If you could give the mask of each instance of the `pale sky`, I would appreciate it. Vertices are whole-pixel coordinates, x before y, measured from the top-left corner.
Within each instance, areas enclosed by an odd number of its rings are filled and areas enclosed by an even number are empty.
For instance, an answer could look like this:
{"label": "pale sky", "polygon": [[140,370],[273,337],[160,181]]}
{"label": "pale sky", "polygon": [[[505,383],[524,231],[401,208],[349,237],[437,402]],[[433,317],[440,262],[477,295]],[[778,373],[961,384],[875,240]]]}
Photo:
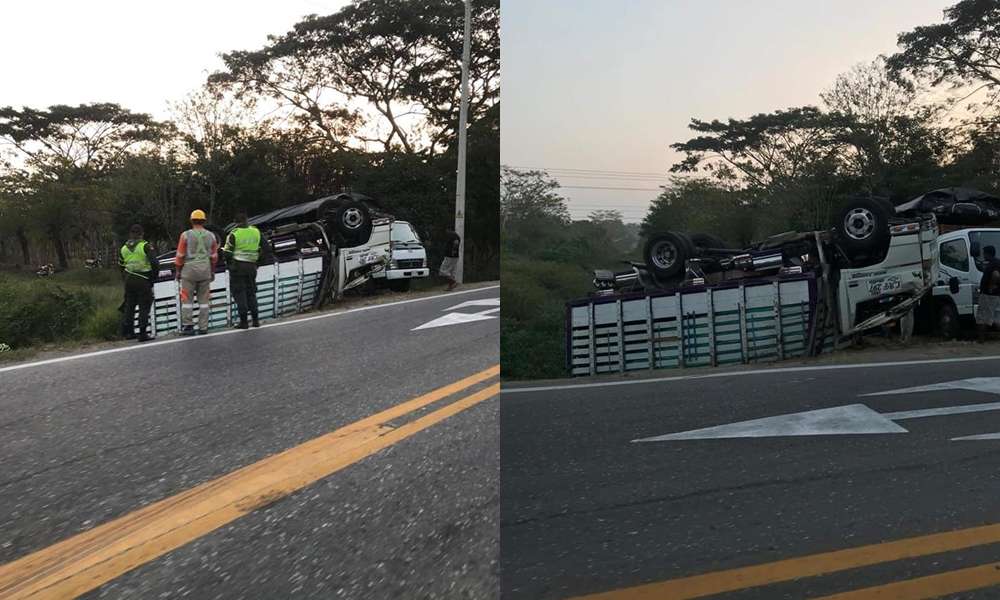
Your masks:
{"label": "pale sky", "polygon": [[161,119],[169,116],[168,102],[177,102],[204,82],[208,74],[223,67],[219,54],[235,50],[254,50],[264,45],[268,34],[284,34],[306,14],[330,14],[346,4],[348,0],[173,0],[169,2],[147,2],[116,0],[33,0],[4,2],[0,32],[0,106],[46,107],[55,104],[76,104],[94,102],[116,102],[132,110],[147,113]]}
{"label": "pale sky", "polygon": [[[942,22],[942,11],[955,0],[502,0],[501,19],[502,82],[501,163],[509,166],[642,173],[602,180],[607,174],[576,172],[587,177],[559,176],[574,218],[582,218],[596,208],[620,208],[628,221],[639,221],[678,155],[667,146],[693,137],[687,125],[692,117],[708,120],[746,117],[756,113],[820,102],[818,95],[854,64],[895,52],[896,35],[915,26]],[[637,191],[578,189],[566,186],[644,188]]]}

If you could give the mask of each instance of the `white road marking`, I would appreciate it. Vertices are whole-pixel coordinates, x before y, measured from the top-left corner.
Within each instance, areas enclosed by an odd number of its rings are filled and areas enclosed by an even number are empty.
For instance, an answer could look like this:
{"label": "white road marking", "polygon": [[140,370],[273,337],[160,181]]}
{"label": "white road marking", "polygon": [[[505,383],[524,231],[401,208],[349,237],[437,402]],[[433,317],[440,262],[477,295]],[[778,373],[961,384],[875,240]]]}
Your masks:
{"label": "white road marking", "polygon": [[1000,395],[1000,377],[977,377],[922,386],[911,387],[874,393],[866,394],[863,396],[873,396],[892,395],[912,393],[927,391],[934,391],[960,389],[978,391]]}
{"label": "white road marking", "polygon": [[929,417],[980,412],[1000,410],[1000,402],[966,405],[952,406],[887,413],[882,413],[886,418],[894,420],[900,420]]}
{"label": "white road marking", "polygon": [[683,432],[633,440],[633,442],[648,442],[703,439],[748,438],[827,435],[906,433],[908,431],[883,415],[862,404],[849,405],[769,417]]}
{"label": "white road marking", "polygon": [[991,440],[995,440],[1000,439],[1000,432],[995,433],[991,433],[975,435],[960,437],[952,438],[951,441],[970,441]]}
{"label": "white road marking", "polygon": [[490,298],[486,299],[482,299],[467,301],[443,310],[448,311],[453,311],[462,308],[473,306],[500,306],[500,298]]}
{"label": "white road marking", "polygon": [[663,383],[677,381],[721,378],[817,371],[868,368],[878,368],[919,365],[990,361],[1000,359],[1000,355],[985,356],[886,362],[839,365],[821,365],[801,367],[769,368],[698,375],[686,375],[656,378],[574,384],[505,388],[501,388],[501,394],[525,393],[621,386]]}
{"label": "white road marking", "polygon": [[498,317],[492,315],[491,313],[499,312],[500,308],[496,308],[476,313],[450,313],[414,328],[411,331],[447,326],[478,321],[493,319]]}
{"label": "white road marking", "polygon": [[[20,364],[0,368],[0,373],[53,364],[74,360],[122,352],[132,352],[174,343],[189,342],[224,335],[251,332],[255,329],[244,330],[230,329],[210,333],[206,335],[174,338],[161,341],[153,341],[140,344],[131,344],[120,347]],[[347,314],[412,303],[437,299],[452,296],[474,293],[487,290],[500,289],[499,285],[452,292],[418,298],[354,308],[345,310],[328,312],[313,316],[269,323],[262,325],[259,329],[295,325],[314,320],[335,317]]]}

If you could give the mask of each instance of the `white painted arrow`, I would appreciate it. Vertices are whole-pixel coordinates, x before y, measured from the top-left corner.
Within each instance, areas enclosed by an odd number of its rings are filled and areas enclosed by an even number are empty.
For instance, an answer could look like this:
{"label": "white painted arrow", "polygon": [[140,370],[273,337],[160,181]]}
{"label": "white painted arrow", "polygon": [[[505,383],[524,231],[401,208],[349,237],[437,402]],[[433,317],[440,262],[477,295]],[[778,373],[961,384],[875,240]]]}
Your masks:
{"label": "white painted arrow", "polygon": [[[757,437],[773,437],[830,435],[896,433],[907,433],[907,430],[897,425],[894,421],[902,420],[1000,410],[1000,402],[953,406],[886,413],[878,413],[864,404],[856,404],[763,418],[653,437],[634,440],[640,442]],[[1000,433],[954,438],[956,440],[977,440],[1000,439]]]}
{"label": "white painted arrow", "polygon": [[450,313],[414,328],[411,331],[433,328],[472,322],[493,319],[498,317],[490,315],[500,311],[499,307],[477,313],[468,314],[464,313]]}
{"label": "white painted arrow", "polygon": [[489,298],[487,299],[480,299],[467,301],[443,310],[451,311],[466,307],[475,306],[500,306],[500,298]]}
{"label": "white painted arrow", "polygon": [[700,439],[749,438],[796,436],[901,433],[906,433],[906,430],[881,414],[862,404],[849,405],[769,417],[689,431],[633,440],[633,442],[647,442]]}
{"label": "white painted arrow", "polygon": [[1000,395],[1000,377],[978,377],[952,381],[928,385],[905,388],[874,393],[866,394],[863,396],[873,396],[892,395],[930,391],[952,390],[960,389],[984,392]]}
{"label": "white painted arrow", "polygon": [[992,440],[996,440],[1000,439],[1000,432],[995,433],[991,433],[975,435],[960,437],[952,438],[951,441],[969,441]]}

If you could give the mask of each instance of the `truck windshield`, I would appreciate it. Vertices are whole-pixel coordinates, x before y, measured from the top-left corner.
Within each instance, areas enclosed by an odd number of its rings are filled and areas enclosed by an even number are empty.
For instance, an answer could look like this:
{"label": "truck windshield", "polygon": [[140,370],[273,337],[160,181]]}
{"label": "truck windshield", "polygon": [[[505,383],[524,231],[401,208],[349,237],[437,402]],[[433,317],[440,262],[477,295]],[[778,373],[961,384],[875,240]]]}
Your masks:
{"label": "truck windshield", "polygon": [[415,242],[420,243],[420,239],[416,232],[409,223],[399,222],[394,222],[391,229],[391,240],[395,242]]}
{"label": "truck windshield", "polygon": [[970,243],[970,252],[974,258],[976,265],[981,271],[984,263],[982,250],[987,246],[993,246],[999,255],[1000,253],[1000,231],[974,231],[969,233]]}

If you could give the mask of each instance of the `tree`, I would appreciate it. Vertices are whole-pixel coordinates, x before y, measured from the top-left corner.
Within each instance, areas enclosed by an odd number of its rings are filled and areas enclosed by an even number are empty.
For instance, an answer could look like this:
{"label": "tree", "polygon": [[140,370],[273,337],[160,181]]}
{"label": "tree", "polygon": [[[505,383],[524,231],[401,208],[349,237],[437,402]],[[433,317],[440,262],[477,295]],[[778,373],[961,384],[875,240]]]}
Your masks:
{"label": "tree", "polygon": [[89,228],[107,217],[106,190],[102,185],[102,178],[120,165],[131,150],[161,139],[165,127],[144,114],[134,113],[112,102],[74,106],[57,105],[45,110],[7,107],[0,109],[0,137],[18,150],[25,162],[22,180],[29,184],[30,215],[53,243],[61,269],[68,268],[66,236],[74,232],[86,235]]}
{"label": "tree", "polygon": [[670,148],[684,153],[686,158],[671,167],[671,173],[691,173],[703,170],[713,175],[716,179],[729,185],[747,185],[762,189],[781,185],[802,175],[810,164],[821,160],[836,151],[838,119],[814,107],[806,106],[756,115],[744,120],[730,118],[727,122],[692,119],[689,128],[701,135],[684,142],[672,144]]}
{"label": "tree", "polygon": [[[218,88],[232,90],[244,98],[264,97],[291,109],[296,123],[316,134],[333,149],[345,149],[353,138],[364,143],[376,143],[386,152],[397,148],[409,154],[422,150],[432,155],[457,132],[461,51],[464,11],[461,0],[357,0],[332,15],[307,17],[291,31],[258,50],[232,52],[225,55],[226,71],[213,74],[208,81]],[[499,101],[499,0],[474,0],[469,122],[477,120]]]}
{"label": "tree", "polygon": [[546,232],[562,226],[568,226],[570,222],[570,215],[564,199],[557,192],[560,185],[543,171],[518,170],[505,166],[501,166],[500,183],[500,227],[503,244],[514,251],[532,252],[545,243]]}
{"label": "tree", "polygon": [[897,41],[902,50],[888,58],[887,64],[892,72],[898,74],[906,73],[929,78],[933,86],[946,83],[956,87],[974,85],[991,92],[991,102],[995,103],[1000,89],[1000,5],[994,0],[962,0],[944,11],[945,22],[931,25],[917,27],[910,31],[899,34]]}
{"label": "tree", "polygon": [[884,58],[880,57],[871,63],[858,65],[838,77],[832,87],[820,95],[837,120],[837,131],[842,135],[845,175],[856,180],[860,191],[904,200],[920,190],[927,182],[927,176],[937,169],[947,149],[946,132],[935,123],[941,106],[919,103],[919,92],[913,83],[890,73]]}
{"label": "tree", "polygon": [[0,238],[12,235],[16,238],[21,251],[22,265],[26,267],[31,265],[30,245],[28,235],[30,220],[26,185],[23,177],[14,171],[0,177]]}
{"label": "tree", "polygon": [[659,196],[654,200],[640,227],[640,233],[645,238],[668,231],[679,231],[709,233],[717,236],[728,242],[742,245],[750,242],[768,228],[767,217],[755,212],[751,203],[741,197],[740,193],[732,190],[712,179],[704,178],[675,177]]}

